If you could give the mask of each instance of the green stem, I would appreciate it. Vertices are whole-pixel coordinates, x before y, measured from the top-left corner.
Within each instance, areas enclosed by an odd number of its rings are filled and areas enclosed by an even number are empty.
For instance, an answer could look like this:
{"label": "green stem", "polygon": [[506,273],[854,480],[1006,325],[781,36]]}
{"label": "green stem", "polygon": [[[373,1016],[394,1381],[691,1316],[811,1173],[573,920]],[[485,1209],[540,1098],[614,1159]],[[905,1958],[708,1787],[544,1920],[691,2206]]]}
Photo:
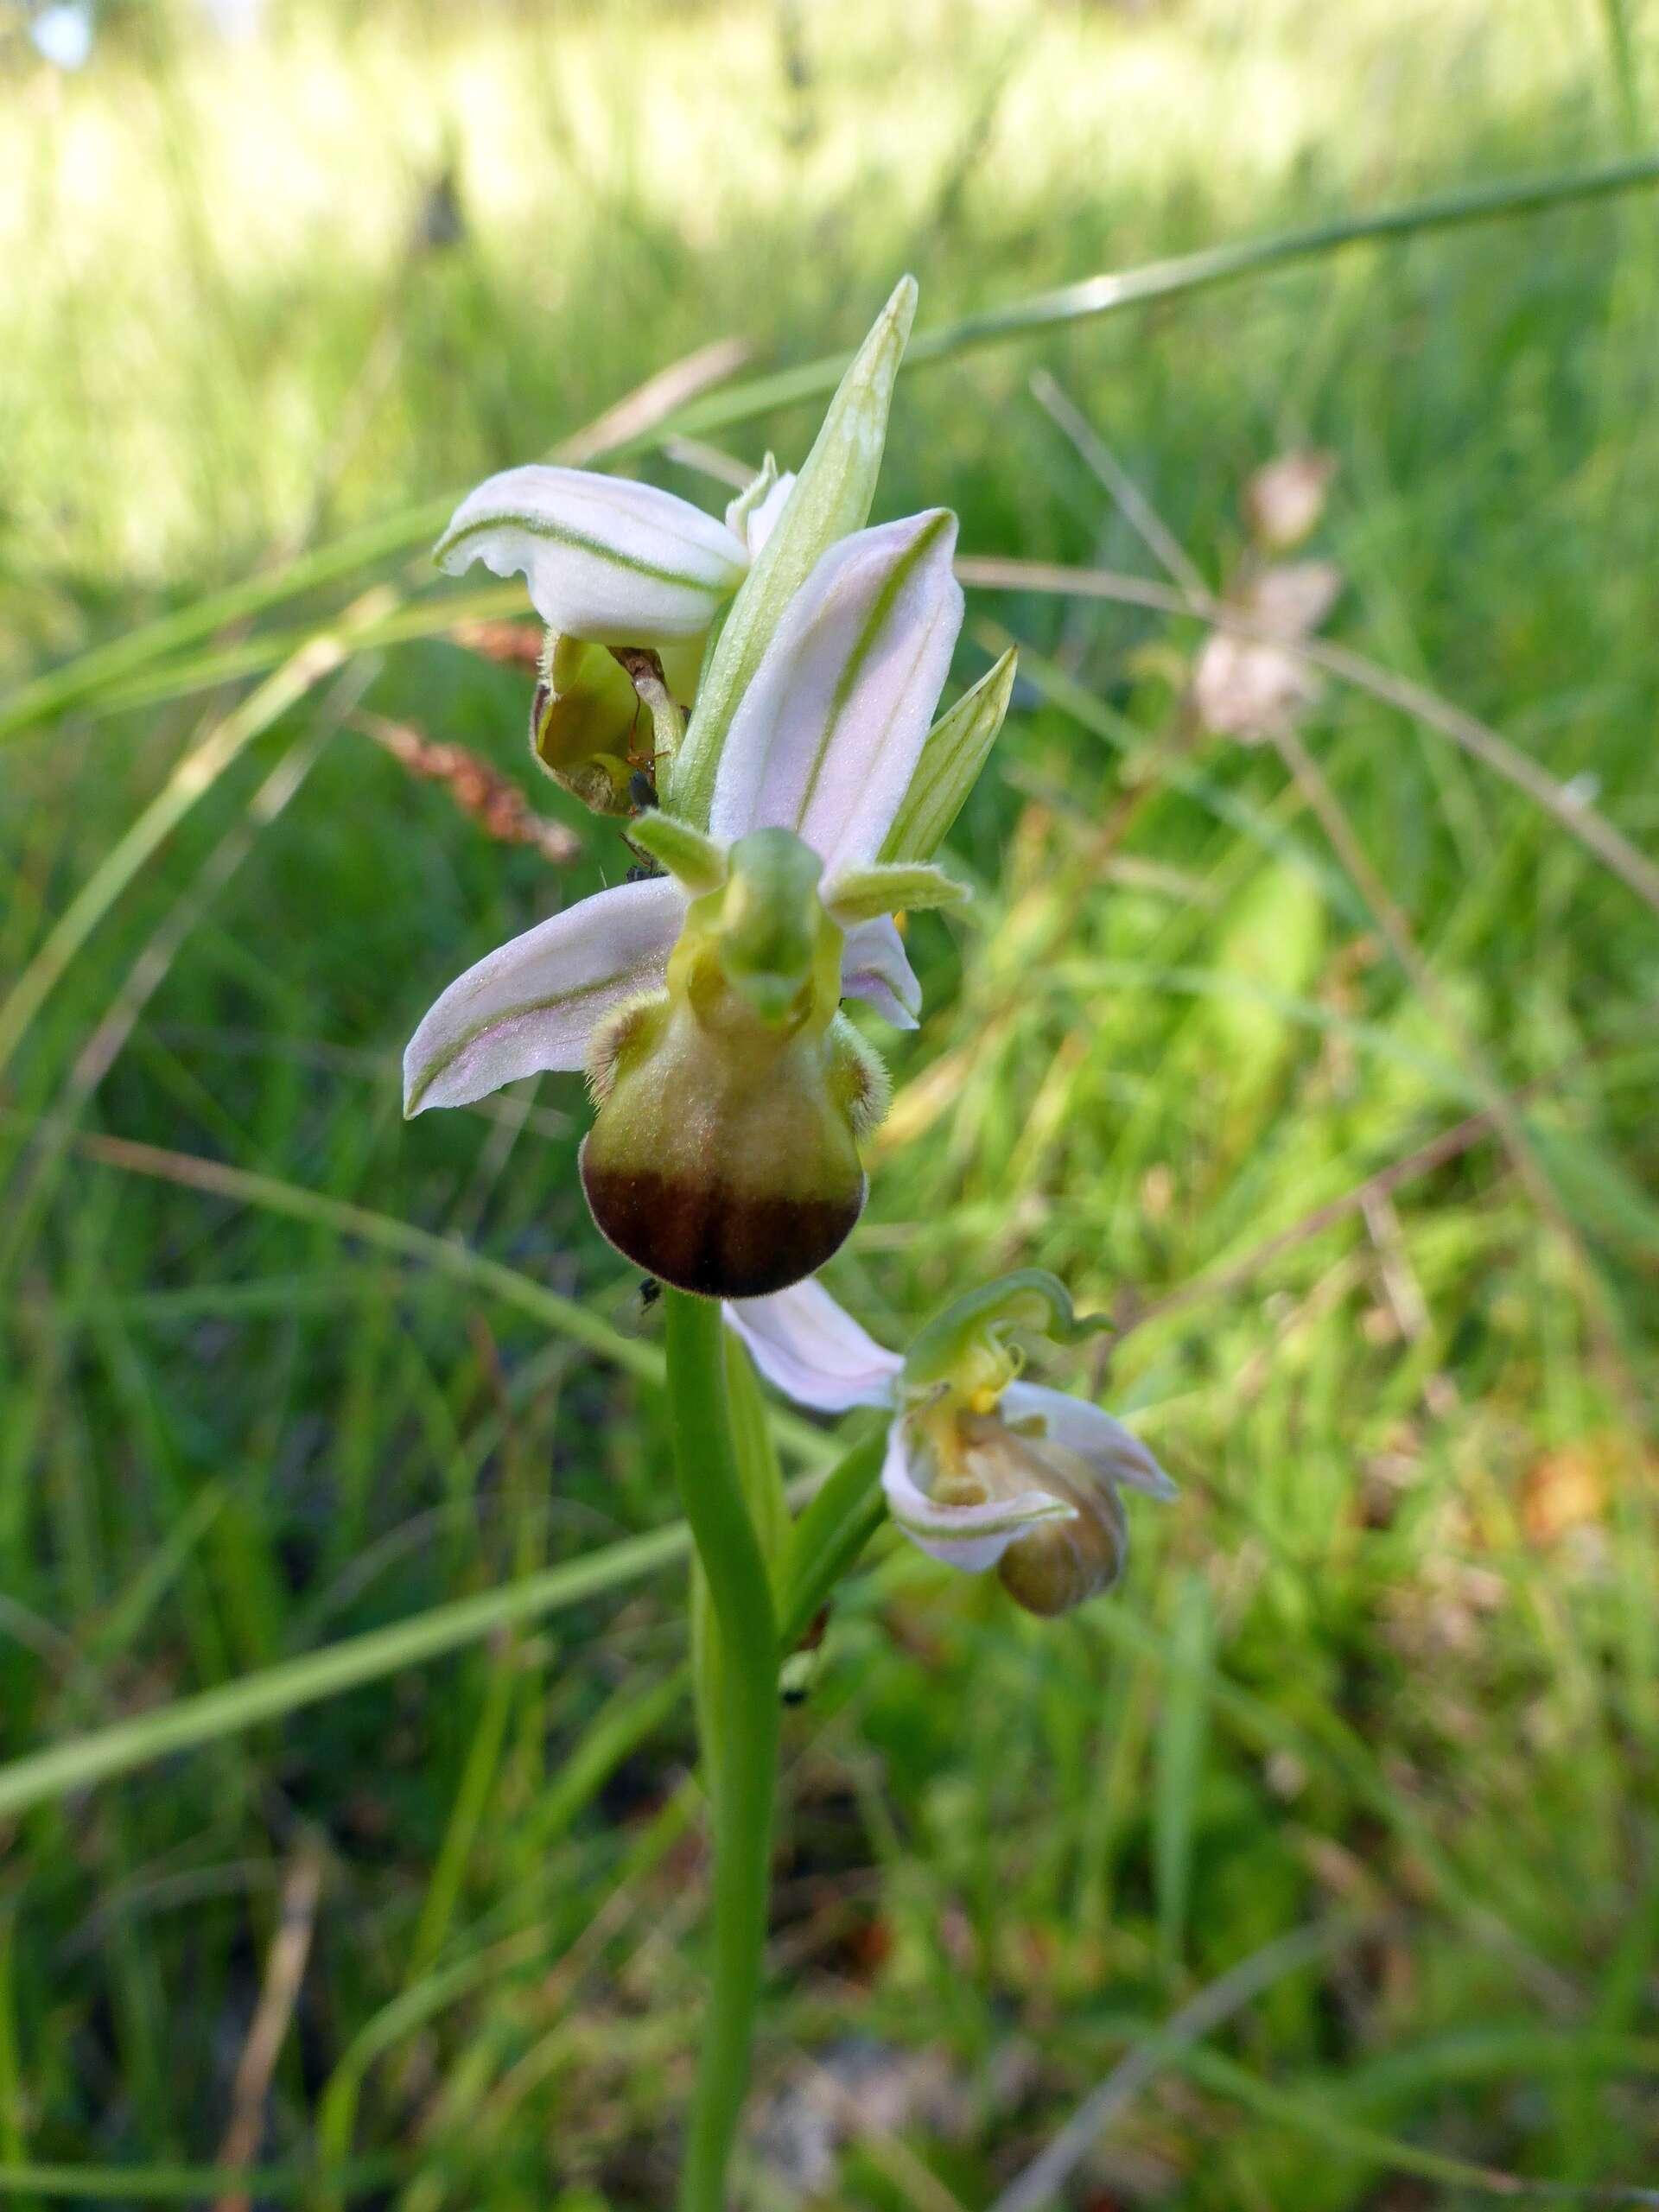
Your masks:
{"label": "green stem", "polygon": [[741,1487],[727,1409],[720,1309],[716,1304],[665,1288],[664,1298],[669,1386],[677,1466],[683,1507],[701,1560],[720,1634],[721,1759],[709,1778],[714,1797],[713,1991],[703,2029],[695,2101],[678,2201],[681,2212],[726,2212],[725,2175],[747,2086],[753,2030],[761,1980],[779,1728],[778,1634],[769,1578]]}

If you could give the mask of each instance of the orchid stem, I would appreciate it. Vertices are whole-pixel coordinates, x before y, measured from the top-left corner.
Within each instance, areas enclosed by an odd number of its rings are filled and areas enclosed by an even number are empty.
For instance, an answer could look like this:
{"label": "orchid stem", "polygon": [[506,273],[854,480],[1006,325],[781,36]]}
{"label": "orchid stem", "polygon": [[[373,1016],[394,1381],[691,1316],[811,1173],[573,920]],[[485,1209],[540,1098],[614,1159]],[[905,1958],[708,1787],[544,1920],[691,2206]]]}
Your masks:
{"label": "orchid stem", "polygon": [[721,1640],[719,1761],[705,1759],[714,1807],[713,1989],[702,2030],[697,2082],[678,2199],[679,2212],[728,2212],[725,2177],[748,2084],[751,2047],[762,1972],[779,1735],[779,1641],[771,1584],[741,1482],[728,1412],[720,1306],[715,1302],[664,1288],[664,1299],[669,1389],[676,1462],[683,1508],[702,1564]]}

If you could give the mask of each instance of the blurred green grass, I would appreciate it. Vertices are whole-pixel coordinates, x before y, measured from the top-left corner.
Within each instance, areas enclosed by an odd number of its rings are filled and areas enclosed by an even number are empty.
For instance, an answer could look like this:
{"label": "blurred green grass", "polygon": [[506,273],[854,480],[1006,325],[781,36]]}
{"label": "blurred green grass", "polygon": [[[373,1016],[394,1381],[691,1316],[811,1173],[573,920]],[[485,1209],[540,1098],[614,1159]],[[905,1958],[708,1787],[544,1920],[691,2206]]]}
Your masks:
{"label": "blurred green grass", "polygon": [[[1653,916],[1560,823],[1424,727],[1348,686],[1329,688],[1304,737],[1410,931],[1428,989],[1274,750],[1166,742],[1192,624],[1033,591],[974,593],[957,676],[1028,646],[1011,729],[954,837],[984,890],[976,919],[911,933],[932,1011],[905,1040],[869,1216],[833,1279],[893,1340],[964,1279],[1020,1263],[1060,1271],[1083,1305],[1122,1304],[1109,1384],[1182,1481],[1182,1503],[1141,1515],[1123,1593],[1055,1628],[1014,1618],[993,1592],[886,1546],[839,1611],[822,1676],[791,1726],[754,2202],[985,2208],[1122,2057],[1217,1976],[1300,1929],[1330,1929],[1307,1958],[1131,2101],[1061,2201],[1413,2208],[1475,2201],[1455,2161],[1569,2183],[1650,2181],[1658,2164]],[[665,361],[734,334],[784,365],[854,340],[899,268],[923,278],[925,324],[1199,245],[1507,175],[1597,162],[1649,136],[1653,25],[1635,7],[296,8],[247,48],[202,36],[185,10],[127,9],[68,81],[17,65],[0,86],[24,190],[0,203],[5,314],[0,670],[24,679],[575,431]],[[65,963],[6,1075],[0,1679],[10,1758],[660,1527],[667,1442],[650,1389],[554,1325],[549,1290],[649,1351],[632,1281],[587,1228],[572,1179],[583,1109],[574,1081],[490,1115],[397,1119],[395,1057],[435,989],[486,948],[617,865],[592,837],[559,872],[490,842],[350,724],[359,707],[459,740],[522,776],[525,679],[437,634],[378,645],[289,698],[190,801]],[[670,1576],[474,1643],[16,1819],[0,1877],[0,2182],[20,2202],[65,2164],[144,2169],[128,2201],[194,2190],[222,2144],[283,1900],[322,1868],[260,2152],[289,2165],[355,2152],[372,2200],[407,2209],[662,2202],[698,2023],[696,1806]],[[1236,568],[1249,472],[1311,442],[1340,473],[1315,551],[1339,563],[1341,641],[1484,717],[1649,849],[1657,829],[1650,521],[1659,491],[1650,197],[1385,249],[932,365],[901,385],[880,513],[948,500],[966,550],[1151,572],[1142,546],[1030,396],[1039,359],[1217,586]],[[6,991],[193,748],[237,711],[241,689],[204,689],[175,653],[141,707],[105,687],[0,759]],[[353,566],[213,645],[299,640],[378,585],[447,622],[424,563]],[[137,1171],[105,1136],[205,1159],[232,1173],[219,1193]],[[744,460],[798,457],[809,408],[721,434]],[[459,1238],[536,1290],[432,1265],[397,1225]],[[1492,1078],[1547,1201],[1484,1128],[1410,1166],[1482,1109]],[[833,2142],[815,2196],[781,2145]],[[647,456],[659,480],[721,496],[683,463]]]}

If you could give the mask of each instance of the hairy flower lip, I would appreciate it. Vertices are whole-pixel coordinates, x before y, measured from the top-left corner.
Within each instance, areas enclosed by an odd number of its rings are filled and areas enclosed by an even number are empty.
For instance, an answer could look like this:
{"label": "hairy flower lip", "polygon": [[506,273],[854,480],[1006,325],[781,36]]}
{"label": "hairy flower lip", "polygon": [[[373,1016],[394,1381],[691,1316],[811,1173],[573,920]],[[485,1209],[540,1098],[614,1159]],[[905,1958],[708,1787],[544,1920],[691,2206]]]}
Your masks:
{"label": "hairy flower lip", "polygon": [[590,1162],[590,1138],[579,1149],[578,1164],[589,1208],[603,1236],[623,1257],[673,1287],[705,1297],[728,1300],[766,1296],[781,1291],[823,1262],[843,1243],[860,1217],[868,1192],[868,1179],[861,1175],[855,1201],[815,1200],[748,1192],[721,1179],[702,1185],[639,1168],[620,1172],[595,1170]]}
{"label": "hairy flower lip", "polygon": [[[868,1065],[868,1052],[839,1015],[842,938],[817,895],[820,861],[791,832],[773,829],[755,831],[731,848],[721,879],[691,903],[661,992],[625,1006],[594,1039],[588,1070],[598,1112],[580,1157],[583,1185],[596,1223],[617,1249],[664,1281],[706,1295],[760,1295],[799,1280],[836,1251],[860,1216],[868,1187],[856,1147],[886,1091]],[[678,834],[670,842],[681,863],[705,874],[710,849]]]}

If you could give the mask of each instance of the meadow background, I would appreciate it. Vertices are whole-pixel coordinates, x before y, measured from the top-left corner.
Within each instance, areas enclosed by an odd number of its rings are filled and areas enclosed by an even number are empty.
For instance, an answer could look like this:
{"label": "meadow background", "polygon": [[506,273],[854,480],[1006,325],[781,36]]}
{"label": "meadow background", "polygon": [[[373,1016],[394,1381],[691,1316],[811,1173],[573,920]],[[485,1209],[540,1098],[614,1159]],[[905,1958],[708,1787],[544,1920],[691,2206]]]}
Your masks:
{"label": "meadow background", "polygon": [[[8,2200],[632,2211],[664,2202],[698,2029],[703,1859],[689,1716],[656,1339],[631,1276],[588,1226],[572,1173],[585,1110],[575,1078],[404,1127],[396,1059],[435,990],[482,951],[623,865],[526,760],[527,674],[491,630],[518,595],[435,579],[423,550],[460,488],[576,435],[663,366],[734,338],[753,354],[671,421],[659,391],[620,423],[626,466],[715,505],[721,458],[799,460],[817,404],[751,380],[846,350],[906,266],[922,281],[922,332],[1098,272],[1449,192],[1618,161],[1659,135],[1659,11],[1636,0],[1153,0],[1143,6],[273,2],[266,12],[111,3],[83,70],[61,72],[0,20],[0,2184]],[[1139,1508],[1122,1592],[1051,1626],[884,1538],[837,1611],[812,1694],[791,1719],[747,2196],[754,2208],[1391,2212],[1659,2181],[1659,1467],[1649,1425],[1659,1333],[1655,897],[1659,205],[1643,190],[1332,253],[1101,317],[944,352],[900,382],[877,518],[940,500],[961,512],[963,551],[1167,581],[1116,463],[1211,592],[1240,573],[1246,480],[1282,452],[1322,449],[1337,468],[1310,553],[1343,571],[1329,639],[1429,693],[1413,710],[1333,678],[1287,747],[1207,737],[1184,706],[1203,624],[1114,600],[976,585],[955,679],[1023,642],[1015,712],[951,844],[982,893],[973,918],[912,926],[929,1017],[889,1047],[897,1100],[836,1291],[890,1341],[986,1272],[1039,1263],[1123,1325],[1109,1357],[1049,1365],[1132,1416],[1182,1484],[1174,1509]],[[510,846],[405,764],[413,739],[473,747],[554,826]],[[1050,2195],[1016,2179],[1111,2077]],[[782,1421],[790,1465],[823,1457],[804,1422]]]}

